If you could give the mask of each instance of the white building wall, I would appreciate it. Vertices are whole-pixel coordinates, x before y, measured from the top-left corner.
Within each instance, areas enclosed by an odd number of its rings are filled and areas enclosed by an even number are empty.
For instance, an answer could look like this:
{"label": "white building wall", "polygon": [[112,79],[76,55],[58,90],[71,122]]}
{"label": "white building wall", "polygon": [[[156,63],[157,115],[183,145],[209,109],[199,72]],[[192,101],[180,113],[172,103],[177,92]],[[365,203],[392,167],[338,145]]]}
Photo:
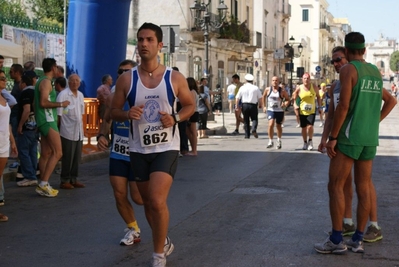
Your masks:
{"label": "white building wall", "polygon": [[398,50],[398,44],[396,40],[392,39],[385,38],[382,36],[373,43],[366,44],[366,50],[365,59],[366,61],[375,65],[378,67],[384,79],[388,79],[396,73],[390,69],[390,60],[392,53]]}
{"label": "white building wall", "polygon": [[[332,40],[333,42],[331,31],[329,31],[328,27],[321,27],[322,23],[329,27],[332,19],[327,11],[329,5],[327,1],[323,0],[291,0],[290,2],[292,6],[293,13],[289,25],[289,36],[293,36],[298,41],[300,36],[303,39],[309,41],[306,48],[304,48],[304,54],[299,60],[298,58],[294,60],[295,67],[299,67],[302,62],[306,61],[305,72],[310,72],[312,79],[317,78],[316,73],[316,67],[319,66],[322,68],[321,77],[322,75],[330,72],[326,70],[328,68],[327,57],[330,53]],[[308,9],[308,21],[303,21],[303,10]]]}

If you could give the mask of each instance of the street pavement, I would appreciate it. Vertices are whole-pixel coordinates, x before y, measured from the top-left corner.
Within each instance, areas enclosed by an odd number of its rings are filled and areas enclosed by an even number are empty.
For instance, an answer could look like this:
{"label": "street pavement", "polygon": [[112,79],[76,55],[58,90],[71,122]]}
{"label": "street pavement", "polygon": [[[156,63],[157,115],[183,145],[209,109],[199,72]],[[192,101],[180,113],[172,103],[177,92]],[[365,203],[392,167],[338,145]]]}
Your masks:
{"label": "street pavement", "polygon": [[[258,127],[259,138],[244,139],[242,127],[240,135],[220,134],[224,129],[230,134],[234,129],[234,115],[225,113],[223,125],[222,116],[215,116],[216,122],[208,122],[212,134],[209,139],[199,139],[198,157],[180,157],[178,169],[168,200],[170,215],[169,235],[176,248],[168,258],[167,267],[194,267],[289,266],[399,266],[399,234],[396,230],[399,219],[398,168],[399,129],[397,125],[398,107],[381,123],[379,152],[374,162],[373,176],[378,196],[378,214],[384,237],[382,241],[365,245],[365,254],[348,252],[344,255],[320,255],[313,250],[314,243],[323,242],[331,228],[328,205],[327,176],[329,161],[328,157],[316,151],[303,151],[301,134],[292,111],[287,113],[284,130],[282,150],[267,149],[266,116],[261,112]],[[152,251],[151,235],[142,207],[134,206],[142,237],[141,243],[126,247],[119,246],[125,226],[116,209],[111,187],[108,180],[108,160],[103,154],[94,160],[87,160],[80,166],[80,180],[88,186],[83,189],[61,190],[57,198],[38,197],[33,188],[18,188],[13,181],[6,182],[6,204],[0,211],[10,217],[8,222],[0,224],[0,266],[102,266],[107,267],[148,266]],[[322,129],[316,119],[314,145],[318,145]],[[55,173],[49,181],[58,189],[59,177]]]}

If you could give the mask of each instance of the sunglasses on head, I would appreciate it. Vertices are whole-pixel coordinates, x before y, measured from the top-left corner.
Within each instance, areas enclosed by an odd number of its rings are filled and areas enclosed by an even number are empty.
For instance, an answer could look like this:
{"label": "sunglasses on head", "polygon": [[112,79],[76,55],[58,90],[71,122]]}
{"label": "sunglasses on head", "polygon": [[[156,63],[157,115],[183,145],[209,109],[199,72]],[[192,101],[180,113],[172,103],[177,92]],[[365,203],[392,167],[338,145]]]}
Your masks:
{"label": "sunglasses on head", "polygon": [[5,77],[0,77],[0,81],[6,81],[7,78]]}
{"label": "sunglasses on head", "polygon": [[342,59],[346,57],[338,57],[336,58],[331,60],[330,63],[332,64],[336,63],[341,62]]}
{"label": "sunglasses on head", "polygon": [[118,69],[118,72],[116,72],[120,75],[125,72],[129,71],[131,69]]}

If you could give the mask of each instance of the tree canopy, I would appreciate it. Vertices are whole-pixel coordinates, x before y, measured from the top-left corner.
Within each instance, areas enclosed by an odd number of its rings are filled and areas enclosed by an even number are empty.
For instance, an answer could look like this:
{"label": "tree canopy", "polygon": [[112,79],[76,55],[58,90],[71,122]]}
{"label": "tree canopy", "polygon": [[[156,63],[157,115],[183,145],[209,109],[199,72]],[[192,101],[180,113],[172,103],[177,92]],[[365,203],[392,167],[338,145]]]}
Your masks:
{"label": "tree canopy", "polygon": [[[31,10],[37,20],[47,20],[49,21],[53,20],[57,21],[59,23],[64,23],[64,1],[60,0],[30,0],[26,1],[31,5]],[[66,8],[68,11],[69,0],[66,0]]]}
{"label": "tree canopy", "polygon": [[391,71],[395,72],[399,71],[399,51],[396,51],[392,53],[390,60],[390,67]]}
{"label": "tree canopy", "polygon": [[28,19],[28,17],[26,11],[23,6],[21,6],[19,1],[13,0],[8,0],[10,1],[4,0],[0,0],[0,14],[5,15],[16,17],[22,19]]}

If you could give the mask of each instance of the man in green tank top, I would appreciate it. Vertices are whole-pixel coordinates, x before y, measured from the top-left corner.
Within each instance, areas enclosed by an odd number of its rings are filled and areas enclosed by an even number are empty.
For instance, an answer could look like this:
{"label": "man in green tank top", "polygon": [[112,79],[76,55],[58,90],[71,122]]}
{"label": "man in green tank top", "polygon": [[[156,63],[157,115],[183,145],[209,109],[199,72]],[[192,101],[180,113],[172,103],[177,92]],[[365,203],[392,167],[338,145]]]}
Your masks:
{"label": "man in green tank top", "polygon": [[71,103],[68,101],[56,102],[56,93],[52,86],[52,80],[58,72],[56,61],[52,58],[45,58],[42,63],[42,67],[45,75],[39,79],[35,85],[34,104],[35,116],[37,125],[41,138],[41,156],[39,160],[40,178],[40,182],[36,188],[36,192],[40,195],[48,197],[56,197],[59,191],[54,189],[49,185],[48,181],[55,167],[62,155],[62,151],[60,135],[58,130],[57,121],[57,114],[56,109],[66,107]]}
{"label": "man in green tank top", "polygon": [[[341,67],[340,72],[341,89],[339,103],[336,107],[329,140],[326,146],[328,155],[331,159],[329,171],[329,181],[330,211],[332,223],[332,232],[329,238],[323,243],[315,244],[315,250],[320,253],[329,254],[327,253],[340,254],[346,252],[348,246],[354,252],[364,252],[363,243],[363,233],[366,226],[370,210],[370,187],[372,167],[372,162],[376,154],[376,148],[378,144],[379,122],[386,117],[396,104],[396,100],[384,89],[381,75],[377,67],[364,61],[363,56],[365,52],[365,40],[363,34],[356,32],[351,32],[345,36],[346,57],[350,63]],[[345,207],[344,184],[354,164],[355,182],[358,194],[357,223],[357,228],[351,239],[344,242],[342,236],[342,223]],[[382,99],[384,102],[381,109]]]}

